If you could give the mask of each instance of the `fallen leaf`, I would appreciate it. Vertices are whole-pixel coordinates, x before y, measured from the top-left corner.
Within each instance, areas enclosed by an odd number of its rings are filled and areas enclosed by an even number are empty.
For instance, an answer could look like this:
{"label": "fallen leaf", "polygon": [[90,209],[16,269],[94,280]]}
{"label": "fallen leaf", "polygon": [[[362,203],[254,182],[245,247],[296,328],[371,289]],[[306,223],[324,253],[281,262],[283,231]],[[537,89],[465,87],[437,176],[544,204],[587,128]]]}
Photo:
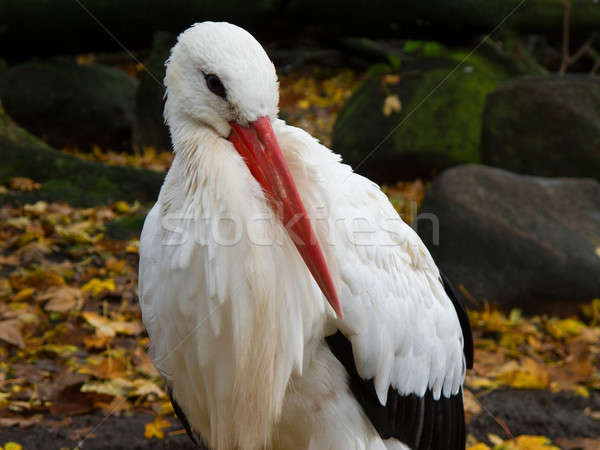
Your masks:
{"label": "fallen leaf", "polygon": [[495,372],[495,379],[500,382],[510,387],[526,389],[546,389],[549,385],[549,375],[546,367],[532,359],[527,357],[522,360],[520,364],[515,361],[510,361],[499,368]]}
{"label": "fallen leaf", "polygon": [[28,204],[24,206],[24,211],[31,214],[39,216],[46,212],[48,208],[48,203],[40,200],[34,204]]}
{"label": "fallen leaf", "polygon": [[396,74],[387,74],[382,77],[382,80],[383,84],[387,84],[392,85],[397,84],[400,80],[400,76]]}
{"label": "fallen leaf", "polygon": [[88,291],[92,293],[92,295],[97,296],[106,291],[114,291],[116,288],[114,279],[110,278],[105,280],[101,280],[97,278],[94,278],[87,283],[80,289],[84,292],[88,292]]}
{"label": "fallen leaf", "polygon": [[21,302],[27,300],[32,297],[35,292],[34,288],[29,287],[21,290],[14,296],[13,301],[16,302]]}
{"label": "fallen leaf", "polygon": [[86,383],[81,387],[81,392],[95,392],[95,393],[108,395],[112,397],[125,397],[135,389],[133,382],[130,381],[124,378],[117,377],[108,381],[94,381]]}
{"label": "fallen leaf", "polygon": [[474,445],[467,447],[467,450],[490,450],[490,447],[483,443],[478,443]]}
{"label": "fallen leaf", "polygon": [[96,329],[97,334],[101,337],[114,337],[116,334],[114,329],[110,325],[110,321],[107,319],[95,313],[86,311],[82,313],[83,318],[92,326]]}
{"label": "fallen leaf", "polygon": [[596,450],[600,448],[600,439],[594,438],[556,438],[555,442],[559,445],[565,450]]}
{"label": "fallen leaf", "polygon": [[117,201],[113,206],[115,210],[119,213],[124,214],[128,213],[131,211],[131,207],[124,201]]}
{"label": "fallen leaf", "polygon": [[113,272],[118,274],[122,273],[124,268],[126,264],[126,263],[125,259],[119,260],[115,258],[111,258],[106,261],[105,266],[110,272]]}
{"label": "fallen leaf", "polygon": [[96,356],[92,356],[87,359],[87,364],[78,370],[79,373],[88,374],[100,379],[110,379],[115,378],[124,372],[126,368],[124,362],[123,358],[116,358]]}
{"label": "fallen leaf", "polygon": [[27,417],[20,416],[4,417],[0,417],[0,427],[9,427],[18,426],[24,428],[32,426],[38,424],[42,421],[43,417],[41,414],[38,414],[33,416]]}
{"label": "fallen leaf", "polygon": [[482,409],[474,394],[468,389],[464,389],[463,394],[463,399],[464,407],[466,418],[467,423],[469,423],[472,417],[481,413]]}
{"label": "fallen leaf", "polygon": [[385,98],[382,110],[384,116],[388,117],[393,113],[397,113],[401,111],[402,107],[401,101],[397,95],[393,94],[394,95],[389,95]]}
{"label": "fallen leaf", "polygon": [[131,396],[137,396],[144,397],[148,395],[154,395],[158,398],[166,398],[166,393],[155,383],[149,380],[143,379],[139,379],[134,381],[135,390],[130,393]]}
{"label": "fallen leaf", "polygon": [[59,287],[52,288],[36,298],[40,301],[48,301],[43,308],[47,311],[58,312],[66,312],[70,310],[79,310],[83,305],[83,297],[80,289],[72,286],[61,286]]}
{"label": "fallen leaf", "polygon": [[487,437],[490,442],[495,446],[499,446],[503,444],[504,442],[504,440],[500,437],[497,435],[492,433],[488,433]]}
{"label": "fallen leaf", "polygon": [[561,339],[570,336],[575,336],[580,334],[583,328],[585,328],[584,324],[577,320],[572,318],[562,319],[562,320],[553,318],[548,321],[546,325],[547,330],[551,335],[557,339]]}
{"label": "fallen leaf", "polygon": [[164,439],[165,435],[163,429],[171,427],[171,423],[167,420],[159,416],[157,416],[154,421],[146,424],[145,427],[144,437],[148,439],[155,437],[159,439]]}
{"label": "fallen leaf", "polygon": [[[537,436],[521,435],[514,439],[506,442],[507,446],[507,450],[511,449],[518,450],[559,450],[561,449],[553,445],[549,438],[542,436]],[[509,446],[514,443],[514,447]]]}
{"label": "fallen leaf", "polygon": [[20,348],[25,348],[25,343],[21,331],[22,321],[18,319],[10,319],[8,320],[0,321],[0,340],[7,342]]}
{"label": "fallen leaf", "polygon": [[137,240],[132,240],[128,242],[128,244],[125,249],[127,253],[133,253],[138,254],[139,252],[139,240],[135,239]]}
{"label": "fallen leaf", "polygon": [[19,444],[13,441],[10,441],[4,444],[4,450],[22,450],[22,446]]}
{"label": "fallen leaf", "polygon": [[13,177],[8,180],[8,185],[10,189],[22,191],[23,192],[37,190],[41,188],[41,184],[36,182],[31,179],[23,177]]}
{"label": "fallen leaf", "polygon": [[63,389],[52,403],[50,407],[51,413],[57,415],[74,415],[88,413],[99,407],[100,404],[107,403],[112,400],[112,396],[96,392],[81,392],[82,384],[76,384]]}
{"label": "fallen leaf", "polygon": [[102,233],[92,236],[88,232],[92,225],[90,221],[84,221],[82,222],[77,222],[68,226],[55,225],[55,230],[61,237],[70,242],[78,244],[93,244],[101,240],[103,237]]}

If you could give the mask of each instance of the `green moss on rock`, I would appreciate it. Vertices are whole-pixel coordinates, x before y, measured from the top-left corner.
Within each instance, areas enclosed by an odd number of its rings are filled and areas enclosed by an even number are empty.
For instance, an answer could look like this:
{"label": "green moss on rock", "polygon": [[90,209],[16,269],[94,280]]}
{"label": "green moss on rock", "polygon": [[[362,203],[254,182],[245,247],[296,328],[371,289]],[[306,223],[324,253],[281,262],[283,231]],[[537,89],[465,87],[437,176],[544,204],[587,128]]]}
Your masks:
{"label": "green moss on rock", "polygon": [[26,177],[42,184],[41,190],[21,193],[10,193],[0,197],[0,202],[27,203],[39,200],[56,201],[64,201],[76,206],[87,206],[112,203],[119,200],[149,202],[154,201],[161,186],[164,174],[157,172],[126,167],[115,167],[76,158],[51,148],[15,124],[5,112],[0,109],[0,153],[3,159],[0,168],[0,184],[5,184],[11,177]]}
{"label": "green moss on rock", "polygon": [[[476,163],[480,161],[481,119],[487,94],[493,91],[498,84],[510,76],[503,67],[482,57],[445,49],[441,46],[432,46],[428,53],[435,53],[437,57],[420,57],[409,63],[396,73],[401,77],[398,83],[385,83],[384,74],[368,78],[343,108],[334,127],[333,148],[361,172],[381,182],[391,181],[400,178],[427,177],[451,165],[461,163]],[[386,97],[396,95],[402,103],[402,111],[384,115],[383,108]]]}

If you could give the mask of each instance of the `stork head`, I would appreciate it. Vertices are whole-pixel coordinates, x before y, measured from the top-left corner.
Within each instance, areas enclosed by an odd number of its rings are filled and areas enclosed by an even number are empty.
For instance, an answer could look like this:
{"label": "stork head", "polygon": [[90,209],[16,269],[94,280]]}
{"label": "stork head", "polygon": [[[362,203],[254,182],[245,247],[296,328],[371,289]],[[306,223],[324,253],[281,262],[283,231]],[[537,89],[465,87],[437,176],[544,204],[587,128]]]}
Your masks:
{"label": "stork head", "polygon": [[251,174],[261,186],[273,208],[278,215],[307,266],[324,295],[338,315],[342,315],[341,306],[322,251],[271,125],[271,120],[276,117],[278,109],[278,83],[275,68],[262,47],[248,32],[232,24],[205,22],[194,25],[180,35],[168,61],[165,82],[167,90],[167,102],[165,106],[165,116],[172,132],[183,122],[188,125],[208,127],[224,139],[228,139],[244,160]]}
{"label": "stork head", "polygon": [[223,137],[227,137],[230,132],[229,122],[247,124],[261,117],[276,117],[278,110],[278,83],[275,68],[262,47],[251,34],[239,27],[228,23],[204,22],[193,25],[180,35],[168,61],[165,81],[170,105],[177,110],[172,112],[168,107],[165,113],[168,121],[175,114],[182,114],[215,130]]}

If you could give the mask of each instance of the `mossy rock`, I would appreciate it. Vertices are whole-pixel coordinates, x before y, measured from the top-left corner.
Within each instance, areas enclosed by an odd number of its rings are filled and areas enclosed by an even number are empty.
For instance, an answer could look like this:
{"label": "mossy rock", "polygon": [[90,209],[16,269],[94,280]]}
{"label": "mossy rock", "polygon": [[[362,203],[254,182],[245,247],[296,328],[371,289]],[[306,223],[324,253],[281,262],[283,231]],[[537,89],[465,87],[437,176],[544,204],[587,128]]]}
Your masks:
{"label": "mossy rock", "polygon": [[592,177],[600,180],[600,80],[594,77],[579,75],[570,75],[563,77],[550,75],[523,77],[508,81],[500,85],[498,89],[488,96],[484,117],[482,136],[482,160],[486,164],[525,174],[555,177]]}
{"label": "mossy rock", "polygon": [[112,203],[119,200],[149,202],[154,201],[157,197],[164,175],[158,172],[125,167],[114,167],[77,158],[53,149],[15,124],[0,107],[0,153],[2,157],[0,168],[0,184],[5,184],[11,177],[27,177],[41,184],[41,190],[21,193],[10,193],[0,196],[0,203],[9,202],[15,204],[30,203],[38,200],[55,201],[64,201],[76,206],[87,206]]}
{"label": "mossy rock", "polygon": [[81,65],[65,60],[52,60],[25,63],[14,66],[0,72],[0,98],[6,111],[16,122],[55,147],[76,146],[83,150],[90,150],[95,145],[116,150],[131,149],[131,140],[133,116],[133,102],[137,84],[136,80],[119,70],[97,64]]}
{"label": "mossy rock", "polygon": [[151,55],[145,63],[146,69],[142,75],[135,97],[135,110],[134,133],[133,139],[134,145],[141,149],[147,146],[151,146],[158,150],[169,150],[171,146],[170,135],[163,116],[165,89],[163,82],[166,70],[165,63],[170,54],[170,50],[176,41],[176,35],[165,32],[157,32],[154,37]]}
{"label": "mossy rock", "polygon": [[[449,166],[461,163],[476,163],[480,161],[479,153],[482,117],[487,94],[493,91],[499,83],[510,76],[504,67],[483,57],[460,51],[449,51],[438,45],[425,56],[416,58],[391,75],[399,76],[399,81],[394,82],[390,74],[373,75],[365,81],[340,112],[333,131],[333,149],[359,172],[368,176],[379,182],[387,182],[402,178],[429,177]],[[387,97],[395,96],[401,101],[401,110],[384,116],[383,107]]]}

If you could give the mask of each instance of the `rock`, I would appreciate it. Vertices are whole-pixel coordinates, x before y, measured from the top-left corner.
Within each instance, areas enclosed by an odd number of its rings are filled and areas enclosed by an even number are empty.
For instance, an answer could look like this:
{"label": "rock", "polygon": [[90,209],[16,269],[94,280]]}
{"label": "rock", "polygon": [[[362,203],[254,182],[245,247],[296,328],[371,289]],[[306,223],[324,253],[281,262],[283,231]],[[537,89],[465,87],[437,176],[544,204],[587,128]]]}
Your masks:
{"label": "rock", "polygon": [[149,202],[156,200],[164,175],[158,172],[127,167],[115,167],[80,159],[66,154],[50,147],[15,124],[0,107],[0,153],[2,160],[0,167],[0,185],[4,184],[12,177],[27,177],[41,184],[41,189],[30,192],[11,192],[0,196],[0,204],[11,203],[15,204],[32,203],[38,200],[67,202],[74,206],[89,206],[101,204],[109,204],[119,200]]}
{"label": "rock", "polygon": [[20,64],[0,72],[0,98],[6,111],[16,122],[55,147],[76,146],[83,150],[90,150],[94,145],[117,150],[130,149],[133,115],[133,101],[137,85],[137,81],[119,70],[97,64],[81,65],[69,61],[55,60]]}
{"label": "rock", "polygon": [[[460,163],[476,163],[480,161],[479,149],[480,145],[481,119],[487,94],[509,75],[502,67],[479,56],[471,55],[468,60],[454,71],[458,63],[466,57],[466,53],[445,50],[439,45],[426,44],[426,56],[420,57],[402,67],[400,71],[394,74],[375,75],[367,79],[342,109],[335,124],[332,139],[334,151],[338,153],[360,173],[364,174],[379,182],[388,182],[403,178],[429,177],[447,167]],[[386,111],[383,104],[397,96],[396,107]]]}
{"label": "rock", "polygon": [[484,115],[482,137],[482,163],[521,173],[545,176],[588,177],[600,178],[600,79],[594,77],[573,75],[562,77],[550,76],[521,77],[506,82],[488,96]]}
{"label": "rock", "polygon": [[503,170],[477,165],[464,165],[447,170],[436,179],[427,193],[415,224],[418,233],[426,244],[440,267],[457,287],[462,285],[479,304],[471,303],[471,307],[482,306],[484,298],[505,308],[519,307],[528,312],[542,312],[565,313],[572,312],[581,303],[600,296],[600,183],[590,179],[555,179],[518,175]]}
{"label": "rock", "polygon": [[170,54],[170,50],[176,41],[176,37],[170,33],[159,32],[154,35],[152,52],[145,64],[147,70],[143,72],[135,98],[134,145],[140,148],[151,146],[158,150],[171,150],[171,142],[169,132],[164,120],[163,113],[165,88],[163,84],[165,73],[165,62]]}

